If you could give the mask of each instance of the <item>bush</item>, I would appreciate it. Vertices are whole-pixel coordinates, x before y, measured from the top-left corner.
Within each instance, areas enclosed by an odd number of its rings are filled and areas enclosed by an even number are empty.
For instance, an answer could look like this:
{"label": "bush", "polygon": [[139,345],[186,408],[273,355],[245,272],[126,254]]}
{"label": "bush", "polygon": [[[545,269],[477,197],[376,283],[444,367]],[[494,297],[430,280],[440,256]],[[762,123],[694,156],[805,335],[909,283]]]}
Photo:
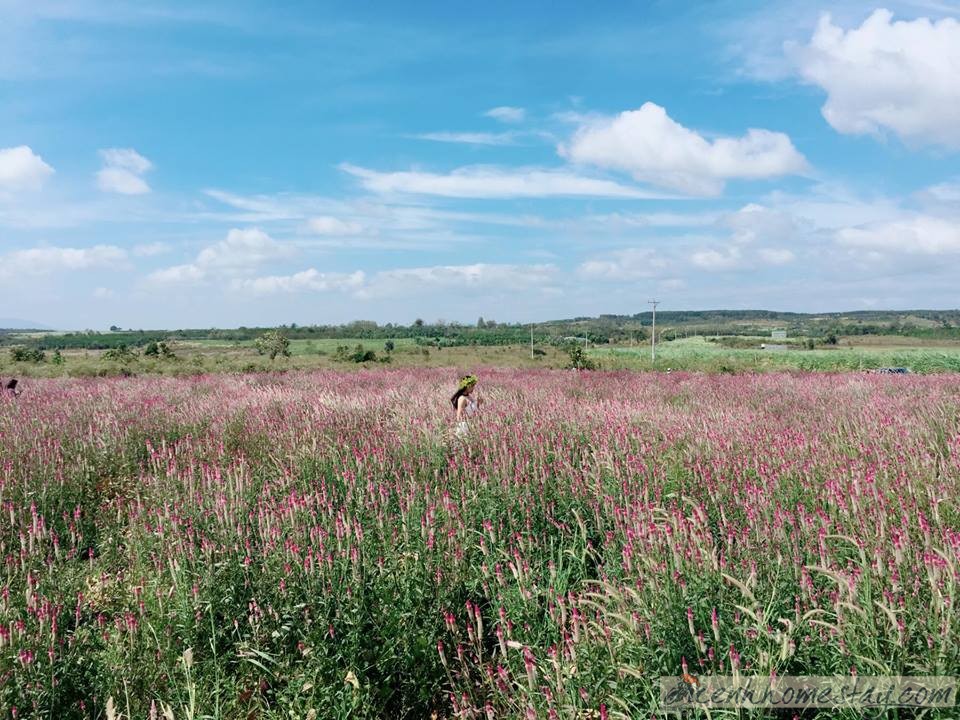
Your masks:
{"label": "bush", "polygon": [[136,359],[138,354],[125,345],[121,344],[120,346],[105,351],[101,357],[105,360],[117,361],[118,362],[127,363]]}
{"label": "bush", "polygon": [[31,362],[36,363],[43,362],[45,358],[45,351],[35,348],[27,348],[17,347],[10,350],[11,358],[14,362]]}
{"label": "bush", "polygon": [[176,357],[175,354],[166,342],[160,341],[161,342],[151,341],[146,347],[144,351],[144,356],[167,359],[172,359]]}
{"label": "bush", "polygon": [[570,361],[569,368],[580,370],[592,370],[596,369],[595,363],[588,358],[583,347],[578,344],[572,344],[567,350]]}
{"label": "bush", "polygon": [[278,354],[284,357],[290,357],[289,341],[283,334],[278,331],[269,331],[258,337],[255,342],[258,353],[262,355],[265,354],[269,356],[270,360],[274,360]]}

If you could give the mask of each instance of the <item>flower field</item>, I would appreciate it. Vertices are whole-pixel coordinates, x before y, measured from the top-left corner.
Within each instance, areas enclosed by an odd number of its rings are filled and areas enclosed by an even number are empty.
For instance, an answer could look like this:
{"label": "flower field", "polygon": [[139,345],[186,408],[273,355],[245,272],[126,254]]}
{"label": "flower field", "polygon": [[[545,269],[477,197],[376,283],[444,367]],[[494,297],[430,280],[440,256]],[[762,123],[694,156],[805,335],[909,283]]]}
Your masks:
{"label": "flower field", "polygon": [[[955,376],[653,374],[496,370],[480,372],[484,410],[464,443],[451,439],[453,371],[408,370],[33,381],[21,398],[0,397],[0,718],[648,718],[657,708],[662,674],[960,675],[957,595],[960,576],[960,380]],[[710,717],[752,717],[749,713],[715,710]]]}

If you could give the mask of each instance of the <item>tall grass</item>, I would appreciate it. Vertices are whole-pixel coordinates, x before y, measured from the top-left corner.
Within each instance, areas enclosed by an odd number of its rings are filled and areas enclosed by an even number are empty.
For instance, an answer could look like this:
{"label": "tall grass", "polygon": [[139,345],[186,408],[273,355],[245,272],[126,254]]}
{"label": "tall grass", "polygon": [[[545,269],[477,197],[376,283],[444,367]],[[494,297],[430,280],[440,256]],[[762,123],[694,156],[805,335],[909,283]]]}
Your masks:
{"label": "tall grass", "polygon": [[0,711],[6,717],[420,718],[647,717],[658,708],[657,678],[687,669],[696,674],[960,674],[956,604],[960,537],[957,503],[960,474],[960,383],[954,378],[771,374],[720,376],[489,370],[480,374],[486,409],[465,443],[450,439],[449,370],[391,370],[192,377],[38,380],[28,395],[0,400]]}

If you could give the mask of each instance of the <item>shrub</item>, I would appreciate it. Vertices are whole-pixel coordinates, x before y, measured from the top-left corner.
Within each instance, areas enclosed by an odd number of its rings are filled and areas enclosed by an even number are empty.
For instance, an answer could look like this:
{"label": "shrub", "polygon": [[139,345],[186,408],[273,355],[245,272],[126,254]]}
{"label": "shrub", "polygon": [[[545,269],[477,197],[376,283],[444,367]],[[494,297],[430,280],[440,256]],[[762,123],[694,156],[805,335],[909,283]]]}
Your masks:
{"label": "shrub", "polygon": [[11,358],[14,362],[31,362],[36,363],[43,362],[45,358],[45,351],[35,348],[27,348],[17,347],[10,350]]}
{"label": "shrub", "polygon": [[136,353],[125,345],[121,344],[120,346],[107,350],[102,354],[102,358],[106,360],[116,361],[124,363],[130,362],[136,359],[137,355]]}
{"label": "shrub", "polygon": [[595,363],[588,358],[582,346],[578,344],[573,344],[568,347],[567,351],[570,361],[569,368],[580,370],[592,370],[596,369]]}
{"label": "shrub", "polygon": [[278,354],[284,357],[290,357],[289,341],[283,334],[278,331],[269,331],[256,338],[255,345],[258,352],[261,355],[265,354],[269,356],[270,360],[274,360]]}

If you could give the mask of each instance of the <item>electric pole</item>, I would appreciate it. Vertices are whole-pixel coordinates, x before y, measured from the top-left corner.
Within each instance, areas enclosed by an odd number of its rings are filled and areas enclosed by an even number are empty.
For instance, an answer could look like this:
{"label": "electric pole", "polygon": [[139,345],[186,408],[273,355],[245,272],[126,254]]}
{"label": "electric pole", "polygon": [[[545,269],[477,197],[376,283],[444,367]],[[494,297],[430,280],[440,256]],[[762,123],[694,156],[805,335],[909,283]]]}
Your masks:
{"label": "electric pole", "polygon": [[534,357],[534,349],[533,328],[533,324],[531,324],[530,329],[530,356],[532,360]]}
{"label": "electric pole", "polygon": [[655,321],[656,319],[656,308],[660,301],[654,299],[647,302],[651,304],[653,309],[652,314],[651,350],[651,361],[655,362],[656,327]]}

